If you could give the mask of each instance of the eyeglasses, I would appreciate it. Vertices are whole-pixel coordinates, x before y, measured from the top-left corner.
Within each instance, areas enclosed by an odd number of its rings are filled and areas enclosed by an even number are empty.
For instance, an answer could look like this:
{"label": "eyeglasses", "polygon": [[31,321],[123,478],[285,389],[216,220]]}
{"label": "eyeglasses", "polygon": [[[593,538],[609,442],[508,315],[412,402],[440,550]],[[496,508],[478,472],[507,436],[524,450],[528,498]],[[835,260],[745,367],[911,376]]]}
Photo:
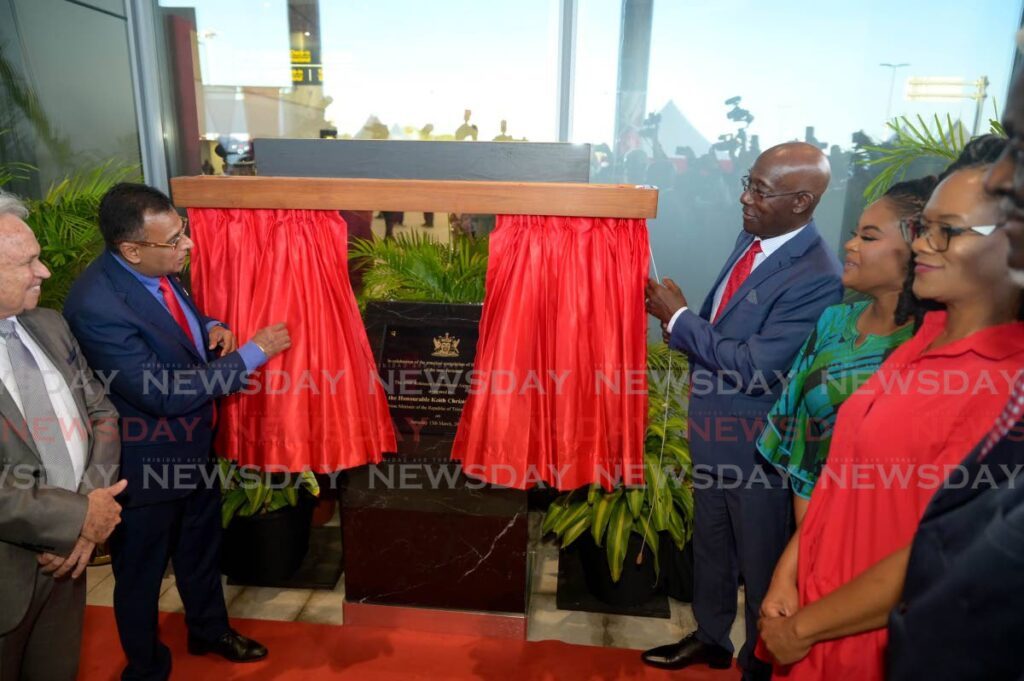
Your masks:
{"label": "eyeglasses", "polygon": [[794,192],[767,193],[760,189],[756,188],[751,185],[750,175],[746,175],[741,179],[743,191],[749,194],[757,200],[763,200],[771,198],[794,195],[805,193],[810,193],[805,190],[793,191]]}
{"label": "eyeglasses", "polygon": [[183,239],[190,236],[188,221],[187,217],[181,217],[182,228],[166,242],[153,242],[138,240],[125,240],[118,243],[129,243],[141,246],[157,248],[163,248],[178,249],[183,243]]}
{"label": "eyeglasses", "polygon": [[948,250],[952,238],[966,234],[975,234],[981,236],[988,236],[996,230],[997,225],[966,226],[961,227],[940,223],[929,222],[918,216],[900,221],[900,229],[904,239],[909,242],[924,237],[929,246],[936,252],[940,253]]}

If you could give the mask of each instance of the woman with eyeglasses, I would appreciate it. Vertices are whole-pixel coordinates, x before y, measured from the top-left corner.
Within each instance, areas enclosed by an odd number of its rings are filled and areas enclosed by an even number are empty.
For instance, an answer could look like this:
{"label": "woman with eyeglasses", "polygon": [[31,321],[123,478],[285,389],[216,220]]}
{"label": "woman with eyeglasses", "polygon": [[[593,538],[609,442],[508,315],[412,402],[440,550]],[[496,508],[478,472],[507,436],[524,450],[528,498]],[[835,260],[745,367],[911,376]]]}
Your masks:
{"label": "woman with eyeglasses", "polygon": [[[932,177],[895,184],[883,197],[866,207],[844,248],[846,253],[842,285],[867,299],[827,307],[793,363],[784,392],[767,416],[767,424],[757,444],[760,454],[789,478],[797,524],[802,520],[813,489],[828,454],[836,413],[843,401],[876,371],[889,354],[914,334],[914,321],[919,322],[925,312],[909,287],[913,280],[910,245],[901,228],[902,221],[920,213],[938,180]],[[795,586],[788,599],[769,593],[762,605],[762,613],[790,609],[774,600],[795,600]]]}
{"label": "woman with eyeglasses", "polygon": [[988,430],[1006,403],[1013,384],[1024,363],[1024,323],[1018,321],[1023,297],[1007,271],[1008,239],[994,227],[1000,220],[999,203],[983,189],[984,174],[1005,147],[1005,140],[989,136],[972,142],[937,187],[919,218],[905,223],[915,260],[914,294],[941,304],[946,309],[929,312],[914,337],[894,351],[874,375],[846,400],[838,412],[829,456],[815,489],[805,518],[777,567],[771,590],[783,592],[794,577],[798,596],[796,611],[760,619],[762,642],[777,662],[775,675],[782,679],[843,681],[883,679],[886,616],[900,585],[880,582],[867,589],[843,589],[844,585],[908,545],[928,501],[958,463]]}

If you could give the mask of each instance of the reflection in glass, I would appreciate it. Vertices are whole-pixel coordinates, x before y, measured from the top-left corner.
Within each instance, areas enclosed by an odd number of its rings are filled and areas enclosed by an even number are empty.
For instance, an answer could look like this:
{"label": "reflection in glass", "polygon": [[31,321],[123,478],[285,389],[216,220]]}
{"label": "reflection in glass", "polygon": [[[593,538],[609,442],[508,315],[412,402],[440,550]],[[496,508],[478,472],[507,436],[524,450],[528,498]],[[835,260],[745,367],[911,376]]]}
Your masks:
{"label": "reflection in glass", "polygon": [[106,162],[135,167],[141,164],[124,16],[58,0],[0,0],[0,134],[0,163],[21,162],[32,167],[21,180],[14,181],[6,188],[28,197],[41,197],[51,185],[72,174]]}

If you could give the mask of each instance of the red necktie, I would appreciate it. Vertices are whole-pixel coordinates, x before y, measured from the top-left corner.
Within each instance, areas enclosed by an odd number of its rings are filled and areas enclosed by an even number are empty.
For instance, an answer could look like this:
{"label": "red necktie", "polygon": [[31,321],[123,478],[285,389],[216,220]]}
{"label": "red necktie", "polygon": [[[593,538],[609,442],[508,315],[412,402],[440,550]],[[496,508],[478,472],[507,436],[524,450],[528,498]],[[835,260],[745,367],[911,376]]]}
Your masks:
{"label": "red necktie", "polygon": [[[202,356],[202,352],[196,343],[194,336],[183,309],[178,300],[167,277],[161,277],[160,282],[159,289],[172,316],[178,325],[192,342],[193,345]],[[213,410],[211,420],[211,428],[216,427],[218,418],[216,401],[210,403]]]}
{"label": "red necktie", "polygon": [[728,280],[720,302],[712,322],[716,321],[725,309],[731,298],[742,285],[752,270],[756,256],[762,252],[760,240],[755,240],[741,258],[736,261]]}
{"label": "red necktie", "polygon": [[171,315],[179,326],[185,333],[188,338],[192,341],[193,346],[198,348],[194,337],[186,316],[177,298],[167,277],[161,277],[159,287],[161,293]]}

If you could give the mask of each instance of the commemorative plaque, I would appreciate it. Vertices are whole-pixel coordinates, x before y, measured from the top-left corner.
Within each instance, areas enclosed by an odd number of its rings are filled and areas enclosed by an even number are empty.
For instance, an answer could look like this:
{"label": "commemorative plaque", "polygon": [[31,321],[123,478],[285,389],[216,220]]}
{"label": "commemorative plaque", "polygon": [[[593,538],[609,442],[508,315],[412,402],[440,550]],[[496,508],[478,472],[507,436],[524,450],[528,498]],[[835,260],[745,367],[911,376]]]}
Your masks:
{"label": "commemorative plaque", "polygon": [[525,616],[527,592],[527,498],[525,491],[495,487],[463,476],[459,462],[451,460],[451,451],[462,410],[471,388],[481,306],[406,302],[380,302],[367,305],[364,320],[396,431],[397,451],[386,455],[384,462],[349,471],[342,499],[347,603],[501,613]]}
{"label": "commemorative plaque", "polygon": [[448,459],[463,407],[468,396],[477,341],[480,305],[423,305],[400,303],[371,303],[367,308],[366,319],[380,374],[380,383],[387,397],[395,429],[399,455],[404,458]]}

